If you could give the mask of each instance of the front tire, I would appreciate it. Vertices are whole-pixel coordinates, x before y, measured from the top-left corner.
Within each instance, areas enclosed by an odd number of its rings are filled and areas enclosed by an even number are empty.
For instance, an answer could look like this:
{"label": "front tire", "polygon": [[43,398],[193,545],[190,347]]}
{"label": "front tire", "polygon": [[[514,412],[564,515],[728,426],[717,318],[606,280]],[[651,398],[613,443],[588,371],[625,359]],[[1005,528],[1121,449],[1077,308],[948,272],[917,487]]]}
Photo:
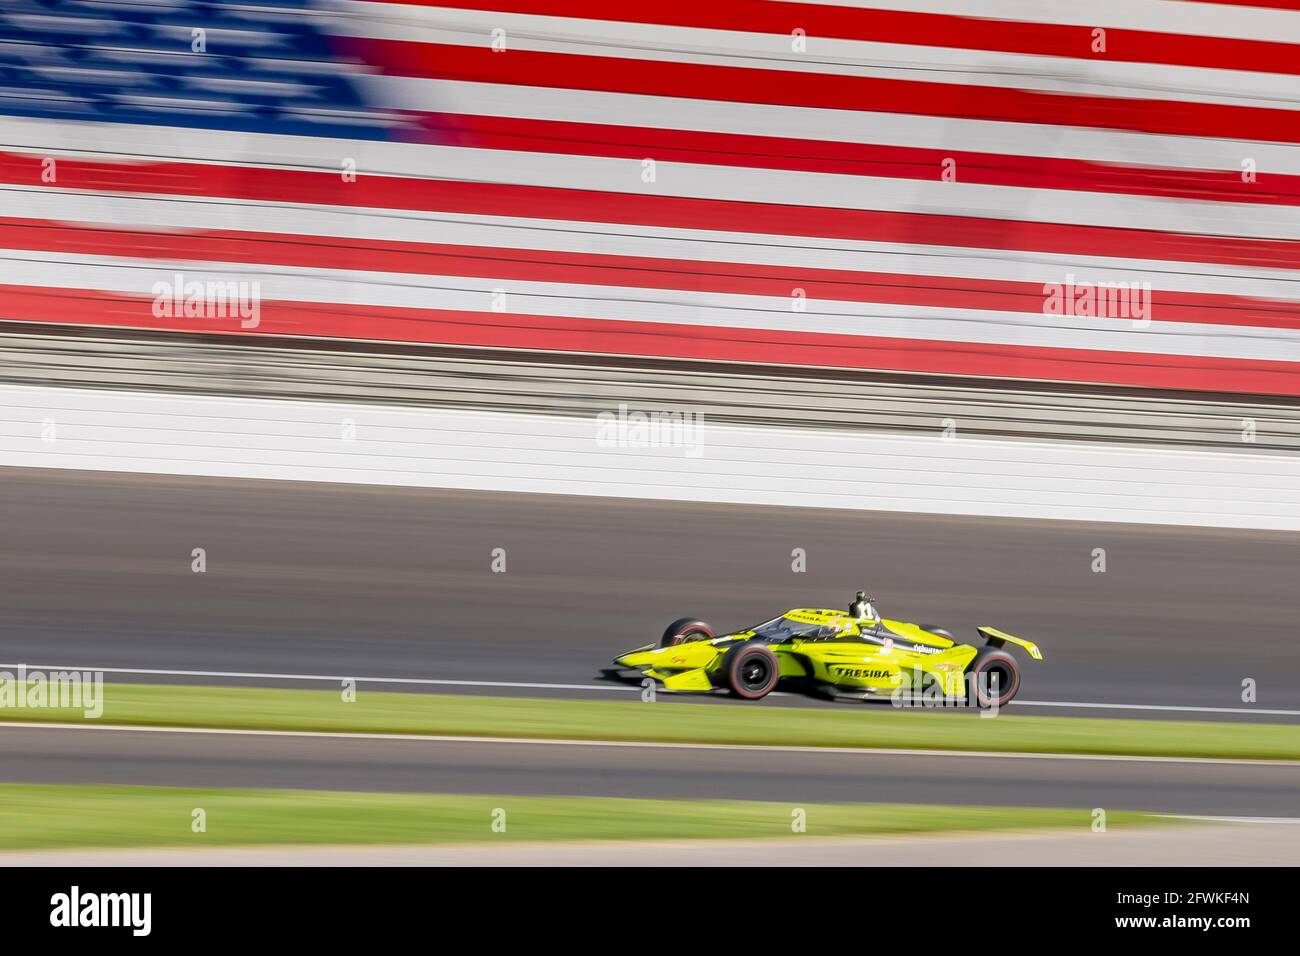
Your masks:
{"label": "front tire", "polygon": [[730,651],[725,662],[726,683],[733,695],[748,700],[758,700],[768,695],[776,686],[779,680],[779,664],[775,654],[764,644],[755,642],[738,645]]}
{"label": "front tire", "polygon": [[1006,706],[1015,696],[1020,686],[1020,675],[1017,663],[1010,654],[995,648],[986,647],[980,650],[967,669],[968,695],[969,703],[982,709]]}
{"label": "front tire", "polygon": [[682,618],[670,624],[663,634],[659,643],[660,647],[674,646],[688,641],[705,640],[713,638],[716,634],[707,623],[700,620],[689,618]]}

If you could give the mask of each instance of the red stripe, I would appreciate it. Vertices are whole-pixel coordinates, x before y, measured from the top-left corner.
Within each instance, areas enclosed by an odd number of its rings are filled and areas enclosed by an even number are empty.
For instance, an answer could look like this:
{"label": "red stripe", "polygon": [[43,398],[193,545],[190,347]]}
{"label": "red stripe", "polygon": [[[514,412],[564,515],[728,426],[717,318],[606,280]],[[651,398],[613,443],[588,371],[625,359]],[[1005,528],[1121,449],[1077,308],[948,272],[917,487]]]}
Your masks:
{"label": "red stripe", "polygon": [[954,164],[955,181],[974,184],[1277,205],[1300,205],[1300,176],[1264,173],[1251,182],[1244,181],[1240,170],[1202,170],[1132,166],[1080,160],[954,150],[809,140],[794,138],[455,114],[412,114],[416,122],[428,131],[428,142],[460,147],[636,159],[652,156],[658,161],[786,170],[940,182],[947,160]]}
{"label": "red stripe", "polygon": [[[1300,11],[1300,0],[1183,0],[1183,2],[1197,2],[1209,4],[1281,9],[1285,10]],[[407,0],[392,0],[392,2],[407,2]]]}
{"label": "red stripe", "polygon": [[345,183],[339,174],[184,163],[100,162],[68,158],[59,160],[57,185],[42,182],[42,157],[0,152],[0,182],[49,188],[199,197],[227,197],[276,205],[285,202],[481,215],[709,230],[756,234],[1047,252],[1059,254],[1227,264],[1250,267],[1295,269],[1300,260],[1300,241],[1196,235],[1149,230],[1001,220],[984,218],[686,198],[528,186],[453,182],[360,174],[355,182]]}
{"label": "red stripe", "polygon": [[488,48],[347,37],[335,38],[343,54],[357,57],[385,74],[435,79],[816,108],[895,113],[951,118],[1099,128],[1165,134],[1300,143],[1300,111],[1150,99],[1086,96],[952,83],[940,83],[516,50],[498,54]]}
{"label": "red stripe", "polygon": [[[874,272],[472,246],[223,231],[177,233],[79,226],[21,219],[0,219],[0,247],[70,254],[131,257],[163,264],[176,261],[242,263],[291,267],[476,278],[790,298],[795,288],[803,289],[815,313],[818,300],[1035,313],[1043,310],[1043,283]],[[1248,297],[1153,290],[1151,318],[1162,321],[1300,330],[1300,303]]]}
{"label": "red stripe", "polygon": [[730,361],[771,364],[853,368],[1293,396],[1300,396],[1300,364],[887,338],[500,314],[491,313],[274,302],[261,303],[261,323],[256,333],[242,332],[234,320],[169,319],[152,316],[152,300],[94,291],[0,286],[0,316],[15,321],[243,335],[301,336]]}
{"label": "red stripe", "polygon": [[[645,4],[612,4],[606,0],[388,0],[400,4],[698,28],[742,32],[790,35],[798,27],[811,38],[828,38],[1052,56],[1101,61],[1109,60],[1285,73],[1300,72],[1294,47],[1288,43],[1124,29],[1104,23],[1095,25],[1106,29],[1105,53],[1093,53],[1093,27],[977,18],[944,14],[844,7],[804,3],[775,3],[746,0],[660,0]],[[1256,0],[1261,5],[1279,5],[1283,0]],[[1170,11],[1170,26],[1177,29],[1177,13]]]}

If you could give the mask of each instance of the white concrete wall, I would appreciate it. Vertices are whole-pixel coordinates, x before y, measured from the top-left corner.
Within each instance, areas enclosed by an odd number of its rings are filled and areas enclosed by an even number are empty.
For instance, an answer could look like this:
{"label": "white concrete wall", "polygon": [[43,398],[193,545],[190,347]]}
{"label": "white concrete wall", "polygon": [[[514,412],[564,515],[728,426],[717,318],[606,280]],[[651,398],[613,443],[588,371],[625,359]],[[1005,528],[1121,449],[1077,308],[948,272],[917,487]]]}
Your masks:
{"label": "white concrete wall", "polygon": [[[1300,458],[1084,444],[907,437],[857,433],[701,424],[696,433],[680,435],[690,447],[611,447],[601,444],[602,423],[596,419],[251,399],[189,397],[163,394],[6,386],[0,389],[0,465],[229,477],[317,481],[917,512],[1300,530]],[[353,440],[345,440],[349,422],[355,423]]]}

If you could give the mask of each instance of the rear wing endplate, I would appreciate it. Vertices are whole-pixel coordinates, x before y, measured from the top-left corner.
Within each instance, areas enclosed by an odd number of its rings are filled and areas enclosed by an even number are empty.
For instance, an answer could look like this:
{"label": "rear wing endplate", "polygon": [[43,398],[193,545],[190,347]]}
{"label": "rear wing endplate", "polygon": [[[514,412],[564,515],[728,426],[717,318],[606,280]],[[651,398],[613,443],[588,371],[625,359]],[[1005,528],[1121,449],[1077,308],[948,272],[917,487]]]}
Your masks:
{"label": "rear wing endplate", "polygon": [[1007,643],[1015,644],[1025,649],[1034,660],[1042,660],[1043,656],[1037,645],[1032,642],[1014,636],[990,626],[977,627],[979,634],[984,637],[990,646],[1001,648]]}

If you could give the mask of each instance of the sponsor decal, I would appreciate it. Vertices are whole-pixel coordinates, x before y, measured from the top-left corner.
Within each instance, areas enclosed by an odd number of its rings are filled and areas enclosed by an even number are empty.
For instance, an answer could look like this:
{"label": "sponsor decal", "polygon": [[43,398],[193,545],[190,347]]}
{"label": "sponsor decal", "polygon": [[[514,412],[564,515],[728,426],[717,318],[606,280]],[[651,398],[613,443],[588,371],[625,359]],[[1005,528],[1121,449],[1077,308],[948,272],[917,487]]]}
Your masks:
{"label": "sponsor decal", "polygon": [[834,676],[856,679],[883,679],[891,676],[892,671],[882,668],[870,668],[839,666],[834,666],[829,669]]}

